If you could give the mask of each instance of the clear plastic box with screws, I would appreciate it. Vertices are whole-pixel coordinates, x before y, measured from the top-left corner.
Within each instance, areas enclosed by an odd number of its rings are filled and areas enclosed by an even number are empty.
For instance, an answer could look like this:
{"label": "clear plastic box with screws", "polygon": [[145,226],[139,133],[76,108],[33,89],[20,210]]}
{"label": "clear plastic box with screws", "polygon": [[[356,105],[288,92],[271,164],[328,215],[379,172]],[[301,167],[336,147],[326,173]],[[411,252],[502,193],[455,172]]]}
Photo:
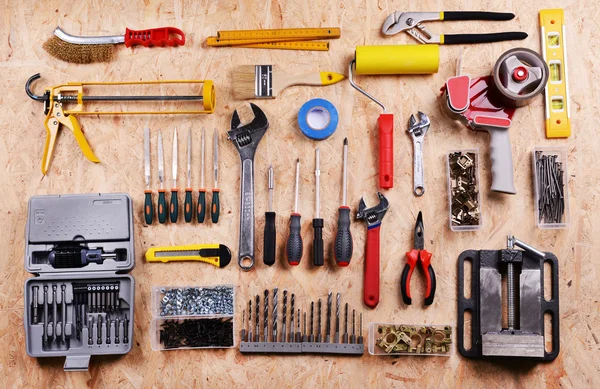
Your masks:
{"label": "clear plastic box with screws", "polygon": [[451,231],[475,231],[480,229],[483,223],[481,209],[481,199],[479,187],[479,149],[467,149],[465,150],[455,150],[447,152],[447,167],[448,189],[449,213],[449,223]]}
{"label": "clear plastic box with screws", "polygon": [[432,356],[449,356],[453,354],[453,328],[449,325],[426,325],[404,324],[380,323],[372,322],[369,327],[369,353],[372,355],[409,355]]}
{"label": "clear plastic box with screws", "polygon": [[570,223],[570,217],[568,197],[567,152],[566,147],[535,147],[532,153],[532,163],[534,194],[534,209],[536,226],[542,229],[560,229],[567,228]]}
{"label": "clear plastic box with screws", "polygon": [[234,348],[234,312],[235,288],[231,285],[216,285],[214,286],[155,286],[152,290],[152,305],[151,342],[152,350],[168,350],[206,348]]}

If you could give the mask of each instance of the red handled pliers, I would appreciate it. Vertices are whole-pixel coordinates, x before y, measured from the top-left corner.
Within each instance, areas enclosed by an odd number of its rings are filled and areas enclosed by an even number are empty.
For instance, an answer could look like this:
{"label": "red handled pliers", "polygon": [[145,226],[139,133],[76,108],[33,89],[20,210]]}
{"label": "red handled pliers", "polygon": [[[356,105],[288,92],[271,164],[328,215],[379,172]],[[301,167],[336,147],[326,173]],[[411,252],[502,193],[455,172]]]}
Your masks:
{"label": "red handled pliers", "polygon": [[431,265],[431,260],[432,254],[424,249],[424,230],[422,217],[422,213],[419,212],[415,226],[414,233],[414,249],[406,253],[407,261],[401,276],[401,292],[404,304],[410,305],[412,301],[410,290],[410,280],[417,263],[419,263],[425,274],[426,282],[425,305],[432,305],[436,288],[436,280],[435,273]]}

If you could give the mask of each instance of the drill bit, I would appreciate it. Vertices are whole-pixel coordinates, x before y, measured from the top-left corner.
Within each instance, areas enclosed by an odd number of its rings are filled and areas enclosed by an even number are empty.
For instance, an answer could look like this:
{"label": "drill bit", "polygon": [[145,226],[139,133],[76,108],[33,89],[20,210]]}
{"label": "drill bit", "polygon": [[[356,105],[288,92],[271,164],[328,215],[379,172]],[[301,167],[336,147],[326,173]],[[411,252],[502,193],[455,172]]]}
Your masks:
{"label": "drill bit", "polygon": [[43,344],[47,343],[48,339],[47,326],[48,328],[48,308],[49,310],[48,303],[48,285],[44,284],[43,288],[44,292],[43,311]]}
{"label": "drill bit", "polygon": [[334,343],[339,343],[339,339],[340,321],[340,306],[341,294],[337,292],[336,299],[336,319],[335,326]]}
{"label": "drill bit", "polygon": [[321,318],[321,314],[322,302],[320,298],[318,301],[318,311],[317,334],[317,342],[320,343],[322,342],[322,337]]}
{"label": "drill bit", "polygon": [[350,342],[351,344],[355,344],[356,342],[355,323],[355,311],[353,308],[352,315],[352,333],[350,337]]}
{"label": "drill bit", "polygon": [[307,316],[306,310],[304,313],[303,311],[303,325],[302,338],[302,342],[307,342],[308,338],[307,333],[307,328],[306,324]]}
{"label": "drill bit", "polygon": [[345,304],[344,324],[344,333],[342,337],[342,342],[346,344],[347,342],[348,344],[348,303]]}
{"label": "drill bit", "polygon": [[283,309],[282,330],[282,342],[286,342],[287,340],[287,334],[286,330],[287,324],[287,290],[284,290],[283,295]]}
{"label": "drill bit", "polygon": [[289,342],[293,342],[294,340],[294,326],[295,306],[295,294],[291,293],[291,298],[290,325],[289,338]]}
{"label": "drill bit", "polygon": [[263,326],[264,342],[268,342],[268,318],[269,312],[268,314],[269,304],[269,291],[265,288],[264,295],[264,310]]}
{"label": "drill bit", "polygon": [[246,311],[247,310],[243,309],[242,316],[242,325],[241,336],[241,340],[242,342],[246,341],[246,328],[245,315]]}
{"label": "drill bit", "polygon": [[331,319],[332,299],[332,293],[330,292],[328,293],[327,306],[326,327],[326,343],[330,343],[331,329]]}
{"label": "drill bit", "polygon": [[273,293],[273,308],[272,312],[273,320],[272,331],[273,333],[272,342],[277,342],[277,336],[278,306],[278,288],[274,288]]}
{"label": "drill bit", "polygon": [[256,342],[260,342],[260,329],[259,325],[260,315],[260,296],[256,295],[255,301],[256,305],[255,310],[255,340]]}
{"label": "drill bit", "polygon": [[314,334],[314,302],[315,301],[311,302],[310,321],[310,333],[309,340],[311,343],[314,342],[315,339]]}
{"label": "drill bit", "polygon": [[250,298],[248,305],[248,311],[249,315],[248,320],[248,342],[252,342],[253,341],[252,324],[252,301]]}
{"label": "drill bit", "polygon": [[300,309],[298,309],[297,312],[297,330],[295,336],[295,342],[301,342],[301,338],[300,323]]}
{"label": "drill bit", "polygon": [[361,312],[360,314],[359,329],[358,344],[363,344],[363,333],[362,322],[363,324],[362,318],[363,316]]}
{"label": "drill bit", "polygon": [[33,301],[33,324],[38,324],[38,292],[39,288],[38,286],[34,286],[32,287]]}
{"label": "drill bit", "polygon": [[57,326],[57,315],[58,317],[57,310],[57,286],[56,284],[52,284],[52,320],[53,324],[52,326],[53,330],[52,337],[52,341],[55,342],[57,338],[56,334]]}
{"label": "drill bit", "polygon": [[62,318],[61,323],[61,340],[63,344],[66,343],[66,335],[65,331],[66,327],[66,316],[67,318],[66,305],[65,297],[66,291],[66,285],[62,283],[61,288],[61,314]]}

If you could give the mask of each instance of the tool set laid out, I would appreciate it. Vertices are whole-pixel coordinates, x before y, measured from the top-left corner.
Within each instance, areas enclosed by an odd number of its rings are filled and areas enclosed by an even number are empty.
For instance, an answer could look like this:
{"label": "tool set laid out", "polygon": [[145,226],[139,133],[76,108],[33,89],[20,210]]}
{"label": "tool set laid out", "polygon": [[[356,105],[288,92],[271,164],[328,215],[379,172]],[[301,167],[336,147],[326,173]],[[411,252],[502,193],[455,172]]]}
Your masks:
{"label": "tool set laid out", "polygon": [[[163,224],[167,222],[167,212],[171,223],[177,223],[180,212],[177,181],[178,171],[178,146],[177,129],[175,128],[173,133],[172,164],[172,173],[173,185],[169,200],[167,200],[164,184],[165,176],[163,143],[162,132],[158,129],[157,142],[158,176],[160,185],[158,192],[157,216],[159,223]],[[155,211],[151,187],[151,167],[150,128],[145,128],[144,133],[144,172],[146,188],[145,192],[144,213],[145,224],[149,225],[153,223]],[[192,196],[191,180],[192,154],[191,129],[188,133],[186,171],[187,183],[183,209],[185,222],[191,223],[194,212],[194,202]],[[216,128],[213,137],[213,167],[214,187],[212,191],[211,217],[212,223],[218,223],[220,211],[220,204],[218,183],[218,135]],[[201,188],[199,192],[196,208],[197,219],[198,223],[203,223],[205,219],[206,207],[206,191],[204,187],[204,159],[205,133],[203,128],[202,132],[201,157]]]}
{"label": "tool set laid out", "polygon": [[244,30],[217,31],[217,37],[208,37],[206,41],[207,46],[218,47],[228,46],[242,48],[280,49],[287,50],[302,50],[325,51],[329,51],[329,42],[314,41],[317,39],[339,39],[341,35],[341,28],[333,27],[325,27],[321,28],[302,28],[280,29]]}
{"label": "tool set laid out", "polygon": [[131,199],[124,194],[34,196],[29,200],[26,230],[26,245],[25,268],[36,276],[25,281],[25,306],[24,319],[26,348],[28,355],[35,357],[51,357],[66,356],[64,370],[87,370],[91,355],[125,354],[131,350],[133,341],[134,287],[135,282],[132,276],[124,274],[134,268],[133,216]]}
{"label": "tool set laid out", "polygon": [[[131,199],[125,194],[38,196],[30,198],[27,225],[25,268],[36,276],[26,281],[24,321],[27,353],[32,356],[66,356],[65,370],[86,370],[92,355],[124,354],[131,350],[133,339],[134,278],[127,274],[134,266],[133,219]],[[523,358],[548,361],[555,359],[559,351],[558,259],[510,236],[505,250],[467,250],[458,257],[458,350],[466,358]],[[491,191],[516,195],[509,130],[517,110],[545,91],[546,137],[563,139],[571,134],[563,10],[541,10],[542,55],[526,48],[514,48],[502,53],[486,76],[470,78],[457,66],[456,75],[445,82],[440,96],[448,113],[473,130],[490,133]],[[394,116],[382,102],[355,83],[355,75],[430,75],[439,71],[441,45],[486,43],[526,39],[526,32],[437,35],[423,25],[430,21],[510,21],[516,16],[508,12],[449,11],[445,12],[394,12],[385,19],[381,32],[387,37],[404,31],[422,44],[357,46],[348,66],[349,85],[382,108],[376,141],[379,189],[388,190],[394,188]],[[41,172],[47,174],[61,123],[72,131],[86,159],[99,163],[77,122],[76,115],[211,114],[216,108],[215,88],[211,80],[198,80],[67,83],[48,88],[41,97],[31,92],[31,84],[41,76],[36,73],[24,85],[29,98],[43,102],[47,134]],[[341,293],[300,305],[293,293],[273,287],[251,298],[242,313],[240,352],[246,354],[307,354],[364,355],[363,315],[341,303]],[[179,287],[153,286],[151,340],[153,350],[235,347],[235,287],[231,285]],[[204,224],[208,211],[213,225],[219,222],[221,207],[219,180],[219,130],[213,129],[213,194],[208,202],[205,181],[206,133],[202,127],[200,153],[193,152],[193,128],[187,131],[185,197],[180,208],[178,178],[178,130],[173,127],[170,196],[166,195],[163,133],[157,129],[156,144],[159,189],[156,204],[152,187],[152,130],[144,128],[144,224],[179,222],[182,208],[184,223]],[[265,111],[249,102],[252,118],[245,118],[239,107],[233,111],[227,137],[240,156],[239,251],[235,254],[225,245],[216,243],[158,247],[150,244],[145,256],[147,262],[198,261],[224,269],[236,254],[242,271],[255,268],[255,154],[270,124]],[[540,228],[566,228],[570,222],[566,147],[535,147],[532,154],[535,224]],[[113,59],[115,44],[173,46],[185,44],[183,31],[170,27],[143,31],[126,30],[125,36],[74,37],[57,28],[44,47],[54,57],[79,64]],[[447,167],[449,226],[452,231],[479,231],[483,223],[477,148],[445,151]],[[311,269],[323,268],[331,251],[338,267],[349,267],[354,251],[347,194],[349,141],[343,138],[341,199],[332,251],[322,238],[325,222],[321,215],[321,161],[321,153],[331,148],[314,146],[314,214],[312,220]],[[372,322],[369,327],[369,352],[373,355],[452,355],[453,326],[445,324],[396,324]],[[206,46],[295,50],[329,51],[329,43],[314,40],[341,38],[339,27],[218,31],[216,37],[207,37]],[[328,86],[345,80],[345,75],[328,71],[293,75],[274,70],[274,65],[242,65],[232,70],[233,96],[236,100],[276,98],[289,86]],[[379,303],[381,258],[388,259],[381,246],[381,224],[390,205],[385,195],[377,191],[378,204],[369,209],[361,196],[355,218],[366,222],[363,291],[363,305],[375,310]],[[416,266],[422,269],[424,280],[423,306],[435,309],[436,278],[431,253],[425,249],[423,214],[419,211],[413,232],[413,242],[399,279],[400,293],[383,292],[408,306],[412,304],[410,284]],[[298,111],[297,126],[310,142],[332,138],[341,120],[337,108],[326,99],[309,99]],[[425,194],[424,142],[432,121],[420,108],[409,117],[407,131],[413,143],[413,203]],[[274,206],[275,174],[283,177],[274,159],[266,171],[268,197],[264,228],[263,263],[278,269],[277,218]],[[283,267],[290,270],[301,263],[304,252],[299,196],[301,161],[295,161],[294,209],[290,216]],[[87,107],[87,103],[170,103],[175,109],[104,111]],[[161,95],[90,95],[87,89],[146,88],[155,85],[161,89]],[[175,94],[173,87],[183,84],[202,84],[201,94]],[[196,155],[200,160],[200,184],[196,201],[191,178]],[[544,296],[544,285],[550,279],[552,296]],[[550,277],[545,277],[544,263],[552,265]],[[465,274],[465,262],[471,263],[471,275]],[[363,139],[362,149],[370,148],[370,139]],[[468,335],[464,330],[469,323],[473,331]],[[472,313],[470,324],[464,313]]]}
{"label": "tool set laid out", "polygon": [[[241,342],[238,349],[243,353],[311,354],[364,355],[364,340],[362,334],[362,313],[359,313],[358,336],[356,330],[356,310],[352,310],[351,334],[348,330],[349,312],[348,302],[344,307],[344,317],[343,334],[341,330],[341,293],[336,293],[335,312],[333,312],[333,294],[329,291],[326,304],[325,336],[322,327],[322,300],[318,299],[316,311],[316,331],[315,327],[315,301],[311,302],[310,317],[307,325],[307,309],[296,309],[295,302],[295,294],[290,294],[290,310],[288,310],[288,291],[283,289],[282,321],[282,327],[278,330],[279,300],[279,289],[274,287],[273,292],[272,304],[269,303],[269,290],[264,290],[262,319],[261,321],[260,295],[256,295],[254,313],[251,298],[248,303],[248,317],[246,321],[246,309],[242,314]],[[287,323],[288,311],[290,319],[289,328]],[[332,332],[332,319],[334,323],[334,327]],[[269,316],[269,305],[272,309]],[[301,324],[301,315],[303,319]]]}

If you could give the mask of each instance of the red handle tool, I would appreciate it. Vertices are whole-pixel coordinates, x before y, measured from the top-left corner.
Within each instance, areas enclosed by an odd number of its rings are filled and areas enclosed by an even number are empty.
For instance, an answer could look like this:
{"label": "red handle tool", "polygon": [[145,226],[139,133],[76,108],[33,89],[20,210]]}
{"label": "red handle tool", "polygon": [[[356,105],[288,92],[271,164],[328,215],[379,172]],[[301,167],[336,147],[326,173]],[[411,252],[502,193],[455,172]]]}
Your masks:
{"label": "red handle tool", "polygon": [[393,131],[394,127],[393,114],[382,113],[379,117],[378,121],[379,127],[378,138],[379,136],[379,186],[383,189],[389,189],[393,187],[394,170]]}
{"label": "red handle tool", "polygon": [[364,278],[364,304],[371,308],[375,308],[379,304],[380,278],[380,225],[372,228],[368,228],[367,236],[365,265]]}
{"label": "red handle tool", "polygon": [[417,262],[419,263],[424,273],[426,280],[426,291],[424,305],[432,305],[436,288],[436,280],[435,273],[431,264],[431,260],[432,254],[424,249],[424,230],[423,226],[422,213],[419,211],[414,231],[414,247],[411,251],[406,253],[407,261],[401,276],[401,294],[404,303],[408,305],[412,303],[410,288],[410,281]]}
{"label": "red handle tool", "polygon": [[134,45],[143,45],[144,47],[155,46],[181,46],[185,44],[185,35],[181,30],[173,27],[162,27],[164,28],[159,28],[143,30],[132,30],[127,27],[125,34],[125,46],[130,47]]}

